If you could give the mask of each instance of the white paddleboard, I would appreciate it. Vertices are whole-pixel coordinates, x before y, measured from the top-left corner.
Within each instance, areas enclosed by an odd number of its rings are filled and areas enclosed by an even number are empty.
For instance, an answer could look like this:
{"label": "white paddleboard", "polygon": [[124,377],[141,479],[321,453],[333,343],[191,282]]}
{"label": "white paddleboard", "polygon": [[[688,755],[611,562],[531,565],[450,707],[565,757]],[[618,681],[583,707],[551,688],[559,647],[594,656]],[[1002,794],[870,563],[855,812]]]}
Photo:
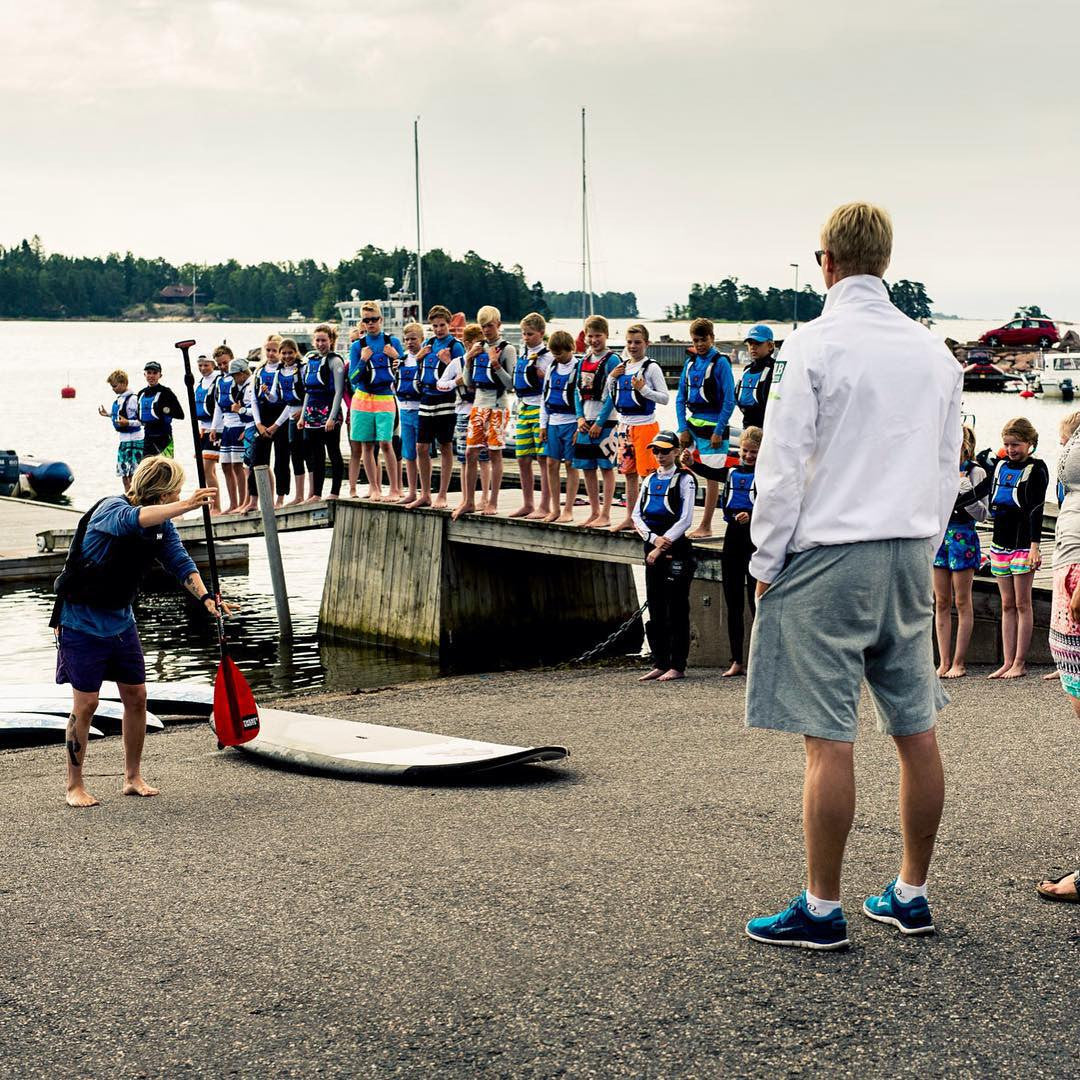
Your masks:
{"label": "white paddleboard", "polygon": [[245,753],[349,777],[379,777],[428,775],[458,771],[480,771],[520,764],[562,760],[568,756],[567,748],[560,746],[520,747],[445,736],[405,729],[260,707],[260,732],[256,738],[235,748]]}
{"label": "white paddleboard", "polygon": [[[4,696],[0,702],[3,709],[23,713],[32,713],[66,717],[70,714],[71,706],[70,687],[67,697],[14,697]],[[116,702],[99,700],[92,718],[99,722],[104,730],[111,734],[117,733],[121,730],[124,707]],[[151,730],[161,730],[165,727],[159,717],[147,711],[147,728]]]}
{"label": "white paddleboard", "polygon": [[[22,712],[13,710],[0,712],[0,746],[27,745],[62,742],[66,732],[67,716],[44,715],[39,713]],[[90,737],[97,738],[103,737],[103,732],[92,725],[89,730]]]}
{"label": "white paddleboard", "polygon": [[[213,704],[213,686],[190,682],[172,682],[168,683],[148,682],[146,686],[148,708],[167,715],[210,716]],[[48,702],[58,697],[71,701],[71,685],[45,682],[33,683],[10,683],[0,686],[0,708],[5,707],[8,701],[18,698],[43,699]],[[99,693],[100,699],[107,702],[117,702],[121,699],[115,682],[104,682]]]}

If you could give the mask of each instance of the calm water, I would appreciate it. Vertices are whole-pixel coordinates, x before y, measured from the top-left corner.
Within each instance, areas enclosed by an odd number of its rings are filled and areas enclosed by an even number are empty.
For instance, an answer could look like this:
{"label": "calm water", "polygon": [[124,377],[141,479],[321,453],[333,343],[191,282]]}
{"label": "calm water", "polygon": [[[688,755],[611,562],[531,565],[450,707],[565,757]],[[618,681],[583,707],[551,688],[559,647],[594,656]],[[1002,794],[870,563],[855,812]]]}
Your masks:
{"label": "calm water", "polygon": [[[14,391],[0,396],[0,447],[69,462],[77,478],[67,494],[72,505],[82,508],[120,487],[115,472],[115,435],[109,421],[97,415],[98,403],[108,406],[112,396],[104,376],[117,367],[127,370],[135,387],[142,386],[141,369],[149,358],[163,363],[163,381],[185,399],[180,358],[172,343],[190,337],[198,342],[194,353],[208,352],[225,338],[240,356],[277,328],[271,324],[85,323],[0,322],[0,369]],[[364,647],[333,645],[317,638],[317,617],[330,540],[328,529],[281,537],[296,637],[284,655],[279,648],[265,550],[261,541],[250,542],[250,572],[225,579],[225,594],[241,600],[243,608],[235,622],[237,660],[255,687],[322,687],[338,689],[379,685],[438,674],[432,665],[417,658]],[[208,626],[177,592],[148,596],[138,616],[147,657],[155,679],[209,676],[216,667],[216,647]],[[0,591],[0,679],[37,680],[51,677],[56,656],[47,622],[51,599],[43,587]],[[1001,425],[1013,415],[1027,415],[1042,433],[1041,454],[1053,468],[1057,455],[1056,427],[1061,417],[1078,406],[1055,399],[1023,399],[1007,394],[968,394],[964,408],[975,416],[979,446],[997,445]],[[188,490],[195,486],[194,460],[187,424],[177,425],[177,458],[189,473]],[[942,322],[934,328],[943,336],[970,337],[991,324]],[[649,324],[654,335],[685,336],[686,324]],[[718,326],[720,337],[740,337],[745,325]],[[60,400],[59,388],[69,382],[77,390],[75,400]],[[615,340],[632,320],[612,320]],[[40,411],[27,406],[36,400],[44,403]],[[674,410],[668,407],[666,419],[673,422]]]}

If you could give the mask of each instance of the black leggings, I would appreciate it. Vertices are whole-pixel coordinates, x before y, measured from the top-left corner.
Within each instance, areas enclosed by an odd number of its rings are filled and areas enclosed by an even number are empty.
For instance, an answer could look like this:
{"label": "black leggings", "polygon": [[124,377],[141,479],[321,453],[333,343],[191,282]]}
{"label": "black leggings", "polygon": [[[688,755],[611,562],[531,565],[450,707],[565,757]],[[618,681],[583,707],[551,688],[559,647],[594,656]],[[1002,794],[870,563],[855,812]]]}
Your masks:
{"label": "black leggings", "polygon": [[[690,641],[689,595],[694,568],[693,552],[689,542],[681,539],[672,545],[669,557],[645,566],[646,597],[648,602],[649,614],[646,630],[654,667],[664,670],[685,671]],[[646,544],[646,555],[652,549]]]}
{"label": "black leggings", "polygon": [[325,459],[329,456],[331,467],[331,483],[330,494],[336,497],[339,494],[344,474],[344,465],[340,445],[341,423],[336,423],[333,431],[327,433],[324,428],[314,428],[306,426],[303,430],[305,459],[307,470],[311,479],[311,494],[321,498],[325,475]]}
{"label": "black leggings", "polygon": [[749,563],[755,547],[751,539],[749,524],[727,523],[721,556],[722,584],[727,613],[727,622],[732,663],[742,664],[744,659],[743,648],[745,633],[743,589],[744,585],[751,612],[756,614],[756,582],[749,572]]}
{"label": "black leggings", "polygon": [[[256,434],[253,453],[252,467],[248,476],[248,492],[253,498],[257,493],[254,466],[269,465],[272,451],[274,459],[275,492],[279,496],[289,495],[291,488],[289,424],[287,423],[277,429],[273,437],[269,438]],[[276,413],[263,417],[264,426],[268,427],[277,422],[280,415],[280,410]]]}
{"label": "black leggings", "polygon": [[307,470],[305,458],[303,434],[302,430],[298,429],[295,419],[289,421],[287,426],[288,434],[288,450],[294,476],[299,477],[305,475]]}

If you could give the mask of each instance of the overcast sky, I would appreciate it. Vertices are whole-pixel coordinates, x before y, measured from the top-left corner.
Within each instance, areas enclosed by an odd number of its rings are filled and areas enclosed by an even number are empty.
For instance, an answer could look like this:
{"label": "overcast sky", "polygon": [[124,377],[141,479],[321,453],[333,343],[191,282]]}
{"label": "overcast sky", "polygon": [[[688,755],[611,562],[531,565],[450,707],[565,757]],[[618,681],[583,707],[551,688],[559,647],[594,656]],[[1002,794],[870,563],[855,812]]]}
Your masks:
{"label": "overcast sky", "polygon": [[399,2],[272,0],[44,0],[5,2],[0,7],[5,59],[0,68],[0,133],[3,145],[0,245],[39,233],[48,250],[87,255],[126,250],[181,261],[318,259],[333,263],[367,243],[388,247],[413,242],[412,120],[420,115],[425,245],[523,265],[528,279],[562,291],[580,285],[580,107],[588,107],[594,288],[636,291],[647,316],[686,296],[689,284],[734,275],[755,285],[790,284],[796,261],[803,279],[821,287],[813,257],[821,222],[834,205],[857,197],[879,202],[892,212],[897,238],[889,277],[923,280],[939,311],[1004,318],[1020,303],[1038,303],[1058,318],[1080,319],[1077,109],[1080,91],[1074,70],[1080,17],[1074,2],[812,0],[546,0],[406,0]]}

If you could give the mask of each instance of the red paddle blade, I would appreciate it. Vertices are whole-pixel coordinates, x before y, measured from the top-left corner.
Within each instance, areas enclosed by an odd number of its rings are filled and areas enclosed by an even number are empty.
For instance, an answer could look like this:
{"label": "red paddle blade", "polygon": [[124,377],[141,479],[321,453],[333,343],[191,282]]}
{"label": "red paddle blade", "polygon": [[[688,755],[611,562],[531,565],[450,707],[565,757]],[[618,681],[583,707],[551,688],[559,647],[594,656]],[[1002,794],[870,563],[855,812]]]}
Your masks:
{"label": "red paddle blade", "polygon": [[231,657],[225,656],[220,663],[215,682],[213,714],[214,728],[219,743],[225,746],[236,746],[251,740],[258,735],[260,726],[257,706],[252,691]]}

